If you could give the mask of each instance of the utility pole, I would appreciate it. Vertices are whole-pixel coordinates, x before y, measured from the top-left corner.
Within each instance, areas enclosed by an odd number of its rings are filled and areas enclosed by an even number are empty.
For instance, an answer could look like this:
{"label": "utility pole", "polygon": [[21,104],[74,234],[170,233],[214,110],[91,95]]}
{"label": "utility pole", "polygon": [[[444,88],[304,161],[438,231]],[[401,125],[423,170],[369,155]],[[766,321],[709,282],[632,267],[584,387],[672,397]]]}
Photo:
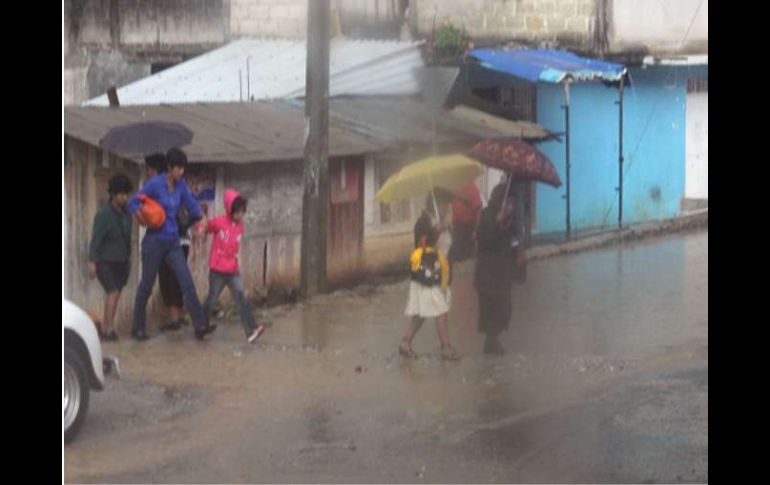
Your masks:
{"label": "utility pole", "polygon": [[329,192],[328,157],[328,118],[330,18],[330,9],[329,0],[308,0],[308,16],[305,113],[306,128],[304,154],[304,191],[303,195],[300,290],[303,298],[309,298],[323,291],[326,284],[326,263]]}

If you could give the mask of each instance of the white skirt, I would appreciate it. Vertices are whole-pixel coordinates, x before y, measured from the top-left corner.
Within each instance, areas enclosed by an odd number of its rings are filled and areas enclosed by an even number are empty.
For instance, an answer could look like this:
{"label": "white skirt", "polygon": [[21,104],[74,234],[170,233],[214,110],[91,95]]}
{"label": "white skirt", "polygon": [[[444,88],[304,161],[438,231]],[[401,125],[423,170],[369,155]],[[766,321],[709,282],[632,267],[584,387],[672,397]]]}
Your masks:
{"label": "white skirt", "polygon": [[410,281],[408,299],[405,312],[406,316],[418,316],[424,318],[431,318],[440,316],[449,311],[451,304],[451,290],[447,289],[446,296],[439,285],[430,287],[422,285],[414,281]]}

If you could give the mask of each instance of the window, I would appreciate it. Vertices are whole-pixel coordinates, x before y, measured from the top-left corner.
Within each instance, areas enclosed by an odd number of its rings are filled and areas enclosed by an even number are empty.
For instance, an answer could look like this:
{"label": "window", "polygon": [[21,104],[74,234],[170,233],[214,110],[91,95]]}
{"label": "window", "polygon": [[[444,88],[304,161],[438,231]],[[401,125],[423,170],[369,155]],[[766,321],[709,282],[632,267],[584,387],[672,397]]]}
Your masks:
{"label": "window", "polygon": [[[391,204],[379,204],[379,223],[382,224],[405,222],[409,221],[411,217],[410,200],[393,201]],[[401,168],[401,164],[394,160],[386,160],[375,164],[375,182],[378,191],[388,178],[398,172]]]}
{"label": "window", "polygon": [[[473,94],[486,101],[496,104],[505,112],[504,117],[513,120],[537,123],[537,89],[534,84],[522,83],[516,85],[488,88],[479,88],[473,89]],[[537,184],[532,181],[526,191],[522,194],[522,198],[526,201],[524,205],[525,212],[524,216],[528,226],[526,231],[531,232],[536,225],[535,208]],[[489,109],[485,109],[492,114],[501,115]]]}
{"label": "window", "polygon": [[[527,84],[508,87],[504,87],[500,88],[498,102],[500,106],[510,111],[514,119],[523,121],[536,122],[536,86]],[[528,186],[522,188],[520,200],[524,201],[523,212],[526,223],[527,239],[529,241],[529,234],[536,224],[535,215],[536,185],[535,181],[528,184]]]}
{"label": "window", "polygon": [[687,93],[708,93],[708,78],[689,78],[687,82]]}
{"label": "window", "polygon": [[500,87],[498,94],[498,104],[502,107],[511,112],[514,119],[518,120],[535,122],[536,118],[536,89],[534,85],[520,85],[522,86]]}

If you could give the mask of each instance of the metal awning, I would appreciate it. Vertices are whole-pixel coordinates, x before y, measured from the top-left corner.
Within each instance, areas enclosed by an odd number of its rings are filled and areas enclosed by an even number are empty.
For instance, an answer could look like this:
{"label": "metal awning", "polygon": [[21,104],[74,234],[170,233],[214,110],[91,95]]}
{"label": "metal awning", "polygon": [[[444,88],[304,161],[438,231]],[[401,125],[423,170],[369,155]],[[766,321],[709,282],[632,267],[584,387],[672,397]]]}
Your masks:
{"label": "metal awning", "polygon": [[626,67],[619,64],[581,57],[569,52],[556,50],[538,49],[475,49],[469,52],[468,56],[478,60],[483,67],[515,76],[531,82],[537,82],[560,83],[566,80],[575,81],[583,81],[598,80],[611,82],[620,80],[626,74]]}

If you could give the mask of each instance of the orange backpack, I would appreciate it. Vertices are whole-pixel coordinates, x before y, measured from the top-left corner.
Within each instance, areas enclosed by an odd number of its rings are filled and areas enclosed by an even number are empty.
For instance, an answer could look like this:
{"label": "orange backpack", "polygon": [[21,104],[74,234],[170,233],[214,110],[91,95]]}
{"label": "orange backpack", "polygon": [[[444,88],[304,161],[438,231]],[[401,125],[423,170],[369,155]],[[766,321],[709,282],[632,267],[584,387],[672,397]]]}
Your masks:
{"label": "orange backpack", "polygon": [[140,194],[138,197],[141,203],[140,212],[150,228],[155,229],[160,228],[165,221],[166,215],[162,206],[153,199],[144,194]]}

